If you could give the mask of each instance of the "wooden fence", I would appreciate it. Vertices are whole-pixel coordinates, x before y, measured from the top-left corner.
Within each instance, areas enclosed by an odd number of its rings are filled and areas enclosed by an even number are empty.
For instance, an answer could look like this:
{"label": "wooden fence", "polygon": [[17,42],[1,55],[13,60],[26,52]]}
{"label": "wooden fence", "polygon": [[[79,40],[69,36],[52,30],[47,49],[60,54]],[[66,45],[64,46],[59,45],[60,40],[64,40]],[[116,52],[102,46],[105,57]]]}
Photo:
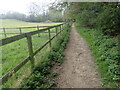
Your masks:
{"label": "wooden fence", "polygon": [[[2,31],[3,29],[3,33],[0,33],[0,34],[4,34],[5,38],[7,38],[7,34],[21,34],[25,32],[22,32],[22,29],[28,29],[37,28],[35,29],[39,30],[39,28],[48,27],[52,27],[50,26],[34,26],[32,27],[23,27],[11,28],[0,28]],[[9,29],[13,29],[11,30],[18,29],[20,31],[16,33],[7,33],[7,31],[5,31]]]}
{"label": "wooden fence", "polygon": [[[18,35],[3,39],[0,40],[0,42],[2,42],[0,45],[1,46],[14,42],[23,38],[27,38],[28,48],[29,52],[29,56],[15,67],[1,78],[0,77],[0,82],[1,80],[3,84],[4,83],[15,73],[21,68],[29,61],[31,62],[31,69],[35,68],[34,67],[34,58],[35,60],[34,56],[43,48],[48,44],[49,44],[51,48],[51,40],[52,40],[59,34],[63,31],[64,31],[63,28],[64,24],[58,24],[60,25],[50,26],[44,29],[38,29],[38,30],[26,33],[21,33],[23,34]],[[41,46],[34,52],[33,53],[32,39],[31,40],[32,35],[38,34],[42,32],[46,32],[44,31],[48,31],[49,39],[46,43],[43,43],[45,44]],[[55,28],[56,32],[54,33],[56,33],[52,38],[51,35],[51,30],[49,30],[53,28]],[[58,27],[60,29],[58,32]],[[31,28],[30,26],[29,28]]]}

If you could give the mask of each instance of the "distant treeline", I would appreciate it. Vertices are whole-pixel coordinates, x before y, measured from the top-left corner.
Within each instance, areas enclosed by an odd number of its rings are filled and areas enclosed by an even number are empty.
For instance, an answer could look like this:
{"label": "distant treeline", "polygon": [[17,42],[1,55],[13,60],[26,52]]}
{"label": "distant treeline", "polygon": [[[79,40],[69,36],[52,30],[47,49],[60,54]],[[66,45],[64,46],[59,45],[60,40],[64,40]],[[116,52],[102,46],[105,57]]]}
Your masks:
{"label": "distant treeline", "polygon": [[41,13],[43,14],[35,13],[35,10],[31,11],[29,15],[26,15],[22,13],[16,12],[8,12],[5,14],[0,14],[0,19],[15,19],[23,21],[32,22],[44,22],[49,20],[55,22],[59,22],[63,21],[62,16],[62,10],[57,9],[54,7],[49,7],[49,10],[46,12]]}

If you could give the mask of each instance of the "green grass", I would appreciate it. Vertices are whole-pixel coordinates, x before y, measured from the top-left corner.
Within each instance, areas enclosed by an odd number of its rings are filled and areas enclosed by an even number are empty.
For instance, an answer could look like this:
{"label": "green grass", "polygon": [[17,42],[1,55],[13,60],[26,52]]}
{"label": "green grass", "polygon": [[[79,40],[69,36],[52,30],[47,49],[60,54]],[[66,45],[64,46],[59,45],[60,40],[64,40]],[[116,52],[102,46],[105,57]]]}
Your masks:
{"label": "green grass", "polygon": [[119,73],[120,75],[119,66],[119,62],[120,58],[119,53],[120,51],[118,39],[117,37],[111,37],[103,34],[100,30],[92,29],[81,27],[77,25],[76,24],[79,34],[85,38],[88,43],[89,46],[92,52],[95,59],[96,64],[99,66],[98,69],[99,73],[100,72],[103,83],[103,87],[108,88],[114,88],[119,87],[119,85],[118,81],[120,81],[120,78]]}
{"label": "green grass", "polygon": [[52,45],[52,47],[49,52],[46,53],[42,58],[42,62],[37,64],[34,70],[34,71],[31,76],[22,83],[21,88],[28,88],[32,89],[30,88],[34,89],[47,88],[49,89],[53,87],[54,85],[54,77],[58,75],[58,72],[54,71],[50,72],[51,68],[57,63],[61,64],[63,59],[63,55],[62,53],[65,48],[67,43],[69,39],[69,30],[67,27],[67,30],[60,35],[60,36],[55,39]]}
{"label": "green grass", "polygon": [[[60,24],[62,23],[34,23],[21,21],[12,19],[2,19],[4,20],[0,19],[0,22],[2,22],[2,26],[1,24],[0,28],[9,28],[24,27],[28,27],[37,26],[35,27],[40,26],[51,26]],[[20,30],[18,29],[5,29],[6,33],[20,33]],[[22,33],[29,32],[37,30],[37,28],[29,28],[31,29],[28,28],[26,29],[21,29]],[[17,34],[7,34],[7,37],[14,36],[15,35],[19,35]],[[3,34],[2,35],[0,34],[0,36],[1,38],[5,38],[5,35]],[[4,33],[2,29],[0,31],[0,32],[1,33],[2,33]],[[46,28],[44,27],[42,28],[38,28],[41,29]]]}
{"label": "green grass", "polygon": [[1,24],[0,28],[9,28],[22,27],[27,27],[32,26],[30,27],[35,26],[39,26],[37,25],[42,26],[46,26],[47,25],[48,26],[60,24],[61,23],[34,23],[21,21],[12,19],[2,19],[4,20],[0,19],[0,22],[2,22],[2,26]]}
{"label": "green grass", "polygon": [[[23,60],[29,55],[28,52],[27,42],[26,38],[19,40],[3,46],[1,47],[0,48],[2,48],[2,72],[1,70],[1,66],[0,69],[0,73],[2,73],[2,77],[4,75],[18,64]],[[23,79],[30,75],[31,71],[30,62],[27,63],[27,64],[16,73],[15,74],[14,76],[7,81],[8,82],[4,84],[3,87],[9,88],[16,87],[20,84]],[[49,39],[48,37],[48,33],[40,33],[40,37],[39,38],[37,34],[32,36],[33,50],[34,51],[40,47],[42,45]],[[15,25],[12,27],[16,27],[16,25],[21,25],[21,26],[26,24],[26,26],[31,24],[32,27],[32,25],[36,25],[35,23],[31,23],[25,22],[15,20],[4,20],[6,21],[3,21],[7,23],[3,23],[6,25],[6,28],[8,24],[8,28],[10,25],[10,21],[11,21],[12,25]],[[48,44],[45,48],[40,51],[40,53],[35,56],[35,65],[39,62],[41,62],[41,58],[48,50]],[[53,25],[59,24],[61,23],[52,23],[50,24],[50,22],[49,25]],[[51,38],[54,34],[55,36],[55,33],[51,33]],[[51,31],[55,31],[55,27],[54,29],[51,29]],[[40,24],[38,25],[43,25],[43,24],[38,23]],[[48,25],[48,24],[44,24],[44,25]]]}

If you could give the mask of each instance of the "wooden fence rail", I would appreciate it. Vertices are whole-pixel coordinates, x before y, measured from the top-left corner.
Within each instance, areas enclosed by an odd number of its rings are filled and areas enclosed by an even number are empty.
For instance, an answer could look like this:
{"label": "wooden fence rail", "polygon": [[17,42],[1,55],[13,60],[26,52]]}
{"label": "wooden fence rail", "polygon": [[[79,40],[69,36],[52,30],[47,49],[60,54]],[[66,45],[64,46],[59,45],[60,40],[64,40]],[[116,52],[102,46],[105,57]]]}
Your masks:
{"label": "wooden fence rail", "polygon": [[[24,33],[22,31],[22,29],[26,29],[37,28],[38,31],[40,29],[38,28],[45,27],[52,27],[50,26],[34,26],[32,27],[22,27],[10,28],[0,28],[1,29],[3,30],[3,33],[0,33],[0,34],[4,34],[5,38],[7,38],[7,34],[20,34]],[[19,33],[7,33],[6,30],[7,29],[13,29],[11,30],[18,29],[19,31]],[[39,32],[38,35],[39,37]]]}
{"label": "wooden fence rail", "polygon": [[[36,26],[35,26],[31,27],[22,27],[10,28],[5,28],[6,29],[19,29],[19,28],[23,29],[28,28],[36,28]],[[38,27],[51,27],[49,26],[37,26]],[[1,28],[0,29],[5,29],[3,28]]]}
{"label": "wooden fence rail", "polygon": [[[59,34],[63,31],[65,31],[63,29],[63,25],[65,24],[58,24],[60,25],[51,26],[44,29],[40,29],[35,31],[30,32],[21,34],[19,35],[14,36],[0,40],[0,42],[2,42],[2,44],[0,44],[0,46],[1,46],[14,42],[23,38],[27,38],[28,47],[29,55],[29,56],[15,67],[6,74],[1,78],[0,77],[0,82],[1,80],[3,84],[4,83],[15,73],[21,68],[29,61],[31,61],[31,69],[32,67],[31,71],[34,67],[34,56],[43,48],[48,44],[50,44],[50,48],[51,46],[51,41]],[[43,32],[44,31],[48,31],[49,39],[46,43],[43,44],[45,45],[40,46],[37,50],[33,52],[33,48],[32,43],[31,36],[37,34],[41,32]],[[52,28],[56,28],[56,33],[52,38],[51,36],[50,32],[51,33],[50,29]],[[58,33],[58,27],[60,27],[60,31]]]}
{"label": "wooden fence rail", "polygon": [[[19,33],[5,33],[7,34],[21,34]],[[48,32],[40,32],[43,33],[50,33]],[[55,32],[50,32],[53,33],[57,33]],[[0,34],[4,34],[4,33],[0,33]],[[25,33],[25,32],[24,31],[24,33]]]}

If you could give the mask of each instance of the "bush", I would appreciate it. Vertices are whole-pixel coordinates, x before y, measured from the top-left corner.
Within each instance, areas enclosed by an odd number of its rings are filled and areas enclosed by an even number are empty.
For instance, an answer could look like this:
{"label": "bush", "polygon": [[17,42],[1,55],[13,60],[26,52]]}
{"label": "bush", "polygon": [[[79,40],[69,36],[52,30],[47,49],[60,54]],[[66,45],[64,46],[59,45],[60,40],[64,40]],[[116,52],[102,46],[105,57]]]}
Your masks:
{"label": "bush", "polygon": [[85,10],[80,13],[78,15],[76,20],[77,20],[78,23],[79,21],[80,25],[82,25],[83,26],[92,28],[93,26],[95,14],[93,11]]}
{"label": "bush", "polygon": [[[72,16],[74,12],[75,15],[74,15],[78,24],[89,28],[96,28],[100,30],[106,35],[106,34],[108,35],[115,36],[119,34],[120,34],[120,28],[119,30],[120,26],[120,4],[117,3],[119,2],[103,2],[99,3],[96,2],[92,3],[83,3],[75,4],[69,8],[71,8],[71,13],[70,15]],[[73,9],[72,11],[72,7],[77,7],[77,11],[75,11],[75,14],[74,11]]]}
{"label": "bush", "polygon": [[97,18],[96,19],[96,23],[98,28],[102,30],[105,34],[115,35],[120,33],[120,28],[119,30],[120,26],[120,20],[119,22],[120,18],[119,15],[120,17],[120,8],[117,7],[116,3],[111,3],[109,4],[105,6],[104,5],[104,10],[100,13],[99,14]]}

